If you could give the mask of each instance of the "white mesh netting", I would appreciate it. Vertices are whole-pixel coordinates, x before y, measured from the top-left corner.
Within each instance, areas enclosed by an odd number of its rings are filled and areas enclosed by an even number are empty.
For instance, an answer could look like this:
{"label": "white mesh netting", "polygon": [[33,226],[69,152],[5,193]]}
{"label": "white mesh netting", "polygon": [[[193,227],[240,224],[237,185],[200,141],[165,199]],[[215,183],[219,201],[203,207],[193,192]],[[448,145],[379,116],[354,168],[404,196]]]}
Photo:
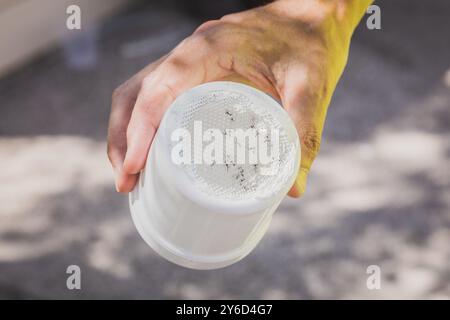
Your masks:
{"label": "white mesh netting", "polygon": [[[254,197],[267,197],[280,190],[292,174],[296,161],[295,157],[296,153],[294,141],[287,135],[275,112],[270,111],[273,107],[257,103],[252,99],[241,93],[228,90],[214,90],[199,98],[191,97],[181,103],[176,102],[171,113],[172,121],[172,130],[179,128],[184,128],[190,131],[192,163],[194,159],[194,143],[199,142],[195,137],[194,123],[201,124],[203,134],[211,129],[218,130],[223,134],[223,154],[218,159],[224,160],[210,162],[182,164],[183,169],[193,182],[192,187],[200,188],[204,192],[210,195],[224,199],[236,200]],[[271,161],[263,163],[259,161],[255,163],[250,161],[250,154],[254,152],[258,153],[248,140],[231,139],[234,149],[234,156],[226,146],[227,133],[231,132],[235,129],[252,129],[251,134],[256,132],[258,144],[256,148],[261,147],[261,141],[265,142],[268,148],[267,153]],[[244,149],[246,153],[245,162],[238,163],[237,150],[242,147],[242,143],[245,143]],[[279,152],[275,153],[273,141],[276,137],[272,133],[272,129],[278,130]],[[205,147],[210,141],[203,141],[203,152]],[[179,142],[171,142],[173,146]],[[259,137],[262,133],[265,137]]]}

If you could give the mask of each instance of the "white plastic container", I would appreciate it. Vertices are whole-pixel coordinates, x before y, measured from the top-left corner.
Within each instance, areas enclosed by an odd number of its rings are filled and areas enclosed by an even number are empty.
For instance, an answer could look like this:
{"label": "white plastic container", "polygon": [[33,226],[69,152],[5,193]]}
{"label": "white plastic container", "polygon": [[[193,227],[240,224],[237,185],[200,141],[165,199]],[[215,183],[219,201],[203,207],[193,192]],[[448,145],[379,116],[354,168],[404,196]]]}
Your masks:
{"label": "white plastic container", "polygon": [[[135,188],[129,195],[132,217],[137,229],[142,237],[154,250],[167,259],[182,266],[197,269],[214,269],[229,265],[243,258],[254,248],[266,232],[274,212],[294,182],[299,165],[300,151],[297,132],[287,113],[276,101],[266,94],[252,87],[235,82],[219,81],[204,84],[196,87],[179,96],[169,108],[165,114],[150,149],[146,165]],[[175,143],[172,136],[175,129],[183,127],[192,132],[193,121],[202,121],[205,131],[209,128],[227,129],[266,126],[278,129],[280,133],[280,155],[278,160],[278,170],[275,175],[262,174],[257,165],[199,164],[174,164],[172,151]]]}

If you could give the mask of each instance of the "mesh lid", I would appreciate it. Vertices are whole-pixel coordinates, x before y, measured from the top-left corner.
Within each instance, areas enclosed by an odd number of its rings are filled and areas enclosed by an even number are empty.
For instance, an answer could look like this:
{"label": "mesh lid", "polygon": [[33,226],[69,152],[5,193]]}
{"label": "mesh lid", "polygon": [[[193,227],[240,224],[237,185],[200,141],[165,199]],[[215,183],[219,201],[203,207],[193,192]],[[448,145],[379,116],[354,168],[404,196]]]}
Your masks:
{"label": "mesh lid", "polygon": [[[189,135],[190,143],[183,145],[188,147],[179,152],[190,152],[189,161],[177,165],[188,179],[191,188],[196,189],[208,196],[223,200],[239,200],[271,197],[289,188],[298,167],[299,155],[298,138],[294,127],[287,114],[278,103],[267,95],[249,86],[232,82],[211,82],[188,91],[176,99],[165,115],[165,137],[172,153],[185,137],[174,137],[173,132],[180,128]],[[263,144],[266,148],[263,162],[260,155]],[[239,150],[244,152],[244,158],[238,159]],[[205,159],[205,154],[212,154],[213,158]],[[241,138],[237,138],[236,133],[240,134],[245,133]],[[216,149],[212,146],[222,146],[222,149]],[[216,154],[218,150],[222,153]]]}

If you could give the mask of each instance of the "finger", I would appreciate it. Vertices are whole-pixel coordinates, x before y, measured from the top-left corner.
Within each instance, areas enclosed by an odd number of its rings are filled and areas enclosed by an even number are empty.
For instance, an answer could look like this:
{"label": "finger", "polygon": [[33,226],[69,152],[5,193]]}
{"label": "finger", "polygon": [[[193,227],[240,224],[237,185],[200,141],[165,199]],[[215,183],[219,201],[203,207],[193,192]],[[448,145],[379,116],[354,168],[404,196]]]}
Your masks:
{"label": "finger", "polygon": [[132,101],[121,97],[116,97],[117,93],[113,98],[112,108],[109,122],[108,137],[108,157],[114,170],[116,190],[119,192],[126,192],[128,189],[133,187],[133,183],[137,178],[132,175],[125,174],[122,170],[122,165],[126,150],[126,132],[127,124],[130,118],[132,109],[128,105],[132,105]]}
{"label": "finger", "polygon": [[150,76],[145,78],[138,96],[130,121],[127,131],[127,137],[128,147],[123,166],[125,172],[132,174],[138,173],[144,166],[150,145],[165,111],[178,95],[187,90],[201,83],[217,79],[226,75],[227,71],[219,67],[217,63],[217,55],[209,50],[209,46],[204,39],[199,39],[198,36],[186,41],[173,52]]}
{"label": "finger", "polygon": [[133,107],[138,93],[140,89],[140,85],[144,76],[154,70],[162,61],[166,57],[162,57],[142,70],[129,80],[115,90],[112,97],[112,103],[108,129],[108,136],[107,155],[114,170],[116,190],[119,192],[128,192],[132,190],[137,180],[138,176],[134,174],[129,174],[123,171],[122,167],[126,152],[127,147],[126,138],[126,132],[129,121],[131,117]]}
{"label": "finger", "polygon": [[293,120],[298,132],[301,148],[301,153],[300,168],[294,184],[287,195],[294,197],[300,197],[306,190],[308,175],[312,164],[319,151],[321,136],[326,111],[326,107],[320,104],[327,103],[326,99],[321,99],[322,97],[314,91],[315,88],[311,86],[311,76],[304,67],[300,67],[296,68],[291,68],[285,77],[281,91],[283,105]]}

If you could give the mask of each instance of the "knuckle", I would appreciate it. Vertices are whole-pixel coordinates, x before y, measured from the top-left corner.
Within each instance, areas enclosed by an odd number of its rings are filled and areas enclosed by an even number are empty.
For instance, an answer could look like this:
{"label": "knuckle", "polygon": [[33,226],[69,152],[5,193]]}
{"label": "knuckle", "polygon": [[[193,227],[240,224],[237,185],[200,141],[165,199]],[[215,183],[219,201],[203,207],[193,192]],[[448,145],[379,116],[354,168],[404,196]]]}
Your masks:
{"label": "knuckle", "polygon": [[115,165],[117,161],[117,160],[122,157],[120,156],[125,154],[126,148],[125,132],[120,132],[120,136],[110,133],[108,133],[107,144],[106,149],[106,153],[111,164]]}
{"label": "knuckle", "polygon": [[164,78],[176,76],[187,66],[186,55],[183,50],[178,49],[178,50],[172,53],[171,56],[166,59],[158,68],[154,73],[146,77],[142,81],[142,86],[146,87],[150,86],[154,87],[155,85],[160,83]]}
{"label": "knuckle", "polygon": [[315,157],[319,152],[320,151],[321,139],[319,130],[313,125],[305,125],[307,126],[302,126],[299,131],[300,141],[305,150],[308,154],[311,157]]}
{"label": "knuckle", "polygon": [[[144,78],[142,84],[143,90],[150,90],[154,93],[156,93],[149,98],[149,104],[158,104],[165,96],[169,95],[173,99],[175,99],[177,95],[176,92],[171,85],[167,83],[167,81],[162,80],[155,83],[154,79],[150,78]],[[168,61],[164,68],[164,72],[168,74],[172,74],[176,75],[180,70],[180,62],[176,62]],[[142,109],[148,114],[150,114],[156,109],[146,106]]]}
{"label": "knuckle", "polygon": [[220,21],[227,22],[233,21],[234,17],[233,19],[233,14],[227,14],[223,16],[220,19]]}
{"label": "knuckle", "polygon": [[186,63],[185,59],[182,54],[175,54],[166,61],[165,62],[160,68],[166,72],[177,72],[187,66],[187,61]]}
{"label": "knuckle", "polygon": [[220,20],[220,21],[228,23],[238,23],[243,21],[243,19],[239,13],[235,13],[231,14],[227,14],[223,16]]}
{"label": "knuckle", "polygon": [[212,45],[211,37],[207,35],[203,30],[192,35],[188,38],[187,44],[191,46],[196,49],[203,49],[208,48]]}
{"label": "knuckle", "polygon": [[173,100],[175,100],[177,96],[177,93],[174,88],[170,85],[165,83],[161,83],[160,86],[160,90],[161,90],[163,95],[167,95]]}
{"label": "knuckle", "polygon": [[108,157],[109,162],[111,163],[114,161],[112,160],[113,154],[113,148],[110,142],[108,142],[106,150],[106,153]]}
{"label": "knuckle", "polygon": [[133,99],[132,98],[132,86],[133,86],[130,80],[127,81],[123,83],[113,90],[112,95],[112,102],[113,102],[112,106],[114,107],[117,103],[118,102],[122,102]]}
{"label": "knuckle", "polygon": [[117,155],[118,154],[117,151],[116,147],[109,141],[107,144],[106,152],[108,159],[112,166],[114,166],[116,165]]}
{"label": "knuckle", "polygon": [[121,98],[124,94],[125,88],[124,84],[122,84],[113,90],[112,95],[112,100],[115,101]]}
{"label": "knuckle", "polygon": [[203,32],[215,26],[220,23],[221,20],[210,20],[201,24],[194,32],[194,34],[202,33]]}
{"label": "knuckle", "polygon": [[152,75],[148,75],[144,77],[141,82],[141,88],[148,88],[152,86]]}

